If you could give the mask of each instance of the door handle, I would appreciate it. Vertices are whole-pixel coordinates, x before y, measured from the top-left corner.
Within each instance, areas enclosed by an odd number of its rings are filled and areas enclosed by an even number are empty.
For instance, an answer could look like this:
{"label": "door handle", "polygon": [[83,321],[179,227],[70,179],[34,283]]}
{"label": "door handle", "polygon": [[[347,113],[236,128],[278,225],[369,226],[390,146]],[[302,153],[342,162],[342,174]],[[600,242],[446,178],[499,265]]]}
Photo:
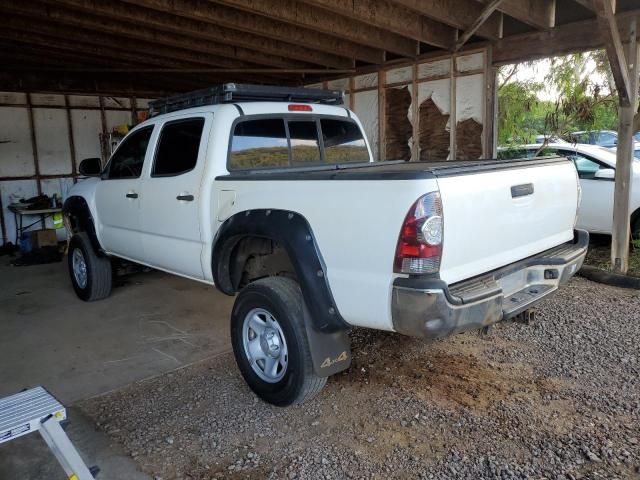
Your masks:
{"label": "door handle", "polygon": [[194,200],[194,196],[190,194],[181,194],[176,197],[177,200],[182,201],[192,201]]}
{"label": "door handle", "polygon": [[131,192],[126,194],[126,198],[130,198],[134,199],[138,198],[138,194],[134,192]]}

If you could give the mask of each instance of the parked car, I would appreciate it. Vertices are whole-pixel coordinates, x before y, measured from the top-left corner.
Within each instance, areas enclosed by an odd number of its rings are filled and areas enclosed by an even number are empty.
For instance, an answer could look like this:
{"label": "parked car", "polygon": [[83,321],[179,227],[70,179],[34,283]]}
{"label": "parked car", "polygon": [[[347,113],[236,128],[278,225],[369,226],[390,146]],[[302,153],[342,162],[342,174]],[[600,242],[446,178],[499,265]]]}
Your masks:
{"label": "parked car", "polygon": [[[635,143],[634,146],[634,157],[638,159],[640,159],[640,143]],[[617,147],[613,147],[609,149],[612,153],[616,154],[617,151]]]}
{"label": "parked car", "polygon": [[350,366],[349,327],[360,326],[431,339],[488,325],[521,314],[562,285],[582,266],[589,234],[574,228],[579,187],[573,164],[565,158],[429,163],[394,161],[374,162],[359,118],[341,104],[342,92],[227,84],[216,90],[154,102],[151,110],[163,112],[135,127],[123,140],[102,172],[95,158],[81,162],[80,171],[95,176],[75,184],[63,208],[71,234],[68,261],[71,282],[78,296],[87,301],[102,299],[111,292],[112,260],[121,258],[216,286],[224,294],[237,295],[231,317],[231,338],[236,361],[245,380],[262,399],[277,405],[300,403],[321,390],[327,377]]}
{"label": "parked car", "polygon": [[535,143],[539,144],[550,143],[570,143],[554,135],[537,135],[535,138]]}
{"label": "parked car", "polygon": [[618,136],[617,132],[609,130],[597,130],[593,131],[581,131],[570,134],[570,138],[573,143],[596,145],[606,147],[613,147],[617,145]]}
{"label": "parked car", "polygon": [[[576,227],[594,233],[611,234],[612,228],[613,212],[614,185],[616,162],[616,154],[609,149],[592,145],[550,144],[540,151],[540,145],[532,144],[509,150],[501,149],[500,156],[534,159],[535,155],[558,155],[565,156],[574,162],[579,176],[582,193],[582,198],[578,211]],[[640,235],[640,162],[634,161],[632,166],[631,211],[631,228],[634,236]]]}

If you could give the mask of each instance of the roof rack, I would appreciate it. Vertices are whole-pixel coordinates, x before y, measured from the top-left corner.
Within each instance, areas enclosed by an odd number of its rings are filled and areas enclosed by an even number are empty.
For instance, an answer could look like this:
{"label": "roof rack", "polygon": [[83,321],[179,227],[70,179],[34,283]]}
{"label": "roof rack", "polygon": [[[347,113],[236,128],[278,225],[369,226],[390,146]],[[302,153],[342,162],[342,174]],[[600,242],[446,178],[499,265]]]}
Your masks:
{"label": "roof rack", "polygon": [[339,90],[329,90],[310,88],[270,86],[232,83],[227,83],[216,86],[187,93],[158,99],[149,103],[149,115],[153,116],[194,107],[227,103],[265,101],[273,101],[311,103],[319,103],[331,105],[342,105],[344,96],[343,92]]}

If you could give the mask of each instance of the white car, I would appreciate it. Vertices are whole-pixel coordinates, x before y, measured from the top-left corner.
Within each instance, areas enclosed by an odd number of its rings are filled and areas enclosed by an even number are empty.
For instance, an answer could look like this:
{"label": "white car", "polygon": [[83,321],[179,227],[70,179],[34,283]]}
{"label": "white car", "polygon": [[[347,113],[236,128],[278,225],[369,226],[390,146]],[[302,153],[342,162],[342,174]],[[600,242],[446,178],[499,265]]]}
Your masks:
{"label": "white car", "polygon": [[[616,158],[615,150],[594,145],[584,144],[566,144],[549,144],[540,152],[541,145],[533,144],[507,149],[501,149],[500,156],[523,158],[531,158],[535,155],[559,155],[567,157],[574,162],[579,175],[582,192],[582,198],[578,213],[576,227],[594,233],[611,234],[613,219],[613,210]],[[631,229],[634,237],[640,234],[640,162],[634,160],[632,167],[631,203]]]}
{"label": "white car", "polygon": [[63,208],[70,232],[68,265],[72,284],[81,300],[96,300],[110,295],[112,276],[111,261],[121,258],[213,285],[227,295],[237,295],[231,318],[231,339],[238,367],[250,387],[263,399],[279,406],[302,402],[321,390],[327,377],[350,365],[349,327],[360,326],[431,339],[485,326],[520,314],[567,282],[583,263],[589,234],[574,229],[579,186],[573,164],[563,157],[528,160],[425,163],[396,161],[374,162],[358,117],[342,105],[342,92],[228,84],[221,87],[153,102],[152,109],[162,112],[134,128],[121,143],[102,172],[96,158],[82,161],[80,171],[95,176],[75,184]]}

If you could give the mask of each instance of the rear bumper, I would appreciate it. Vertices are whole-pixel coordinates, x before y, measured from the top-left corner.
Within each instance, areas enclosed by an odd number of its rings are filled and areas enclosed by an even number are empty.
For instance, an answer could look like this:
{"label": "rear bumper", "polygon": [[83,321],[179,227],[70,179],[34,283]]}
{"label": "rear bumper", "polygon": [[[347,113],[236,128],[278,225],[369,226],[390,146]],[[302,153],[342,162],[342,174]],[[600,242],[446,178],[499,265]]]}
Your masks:
{"label": "rear bumper", "polygon": [[392,297],[392,316],[394,328],[399,333],[426,339],[433,339],[468,330],[478,329],[514,316],[531,307],[569,280],[581,267],[587,251],[589,236],[586,231],[576,230],[572,241],[484,275],[449,286],[439,279],[397,278],[394,283]]}

